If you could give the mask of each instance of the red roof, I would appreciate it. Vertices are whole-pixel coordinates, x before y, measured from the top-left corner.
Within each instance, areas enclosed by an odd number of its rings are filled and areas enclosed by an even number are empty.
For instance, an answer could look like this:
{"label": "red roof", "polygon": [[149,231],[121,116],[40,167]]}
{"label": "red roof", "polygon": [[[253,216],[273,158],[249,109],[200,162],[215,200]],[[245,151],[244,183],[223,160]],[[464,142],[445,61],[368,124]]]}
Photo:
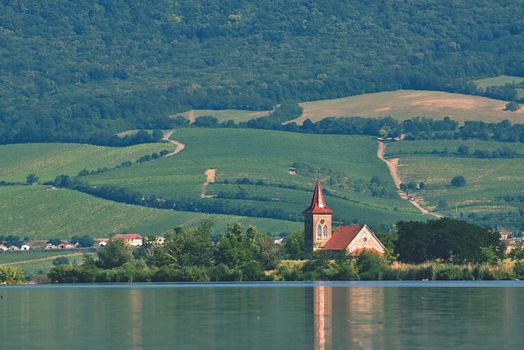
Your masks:
{"label": "red roof", "polygon": [[313,196],[312,201],[310,205],[303,213],[324,214],[331,214],[334,212],[326,206],[326,204],[321,185],[320,180],[317,180],[315,187]]}
{"label": "red roof", "polygon": [[358,234],[364,227],[361,225],[351,225],[347,226],[340,226],[335,229],[333,233],[331,238],[326,242],[322,249],[325,250],[345,250],[349,244],[353,241]]}
{"label": "red roof", "polygon": [[136,239],[140,239],[144,238],[140,235],[138,234],[117,234],[112,238],[115,239],[129,239],[127,240]]}

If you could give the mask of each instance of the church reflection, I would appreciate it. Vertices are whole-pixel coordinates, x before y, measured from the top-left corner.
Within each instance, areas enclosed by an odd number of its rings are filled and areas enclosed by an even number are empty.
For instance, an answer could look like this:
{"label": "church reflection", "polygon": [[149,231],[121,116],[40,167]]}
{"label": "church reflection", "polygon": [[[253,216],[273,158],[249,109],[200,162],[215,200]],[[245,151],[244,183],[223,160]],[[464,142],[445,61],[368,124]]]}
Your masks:
{"label": "church reflection", "polygon": [[314,329],[314,349],[319,350],[326,350],[335,348],[361,349],[384,348],[384,288],[368,288],[364,287],[344,288],[324,286],[315,286],[313,291]]}

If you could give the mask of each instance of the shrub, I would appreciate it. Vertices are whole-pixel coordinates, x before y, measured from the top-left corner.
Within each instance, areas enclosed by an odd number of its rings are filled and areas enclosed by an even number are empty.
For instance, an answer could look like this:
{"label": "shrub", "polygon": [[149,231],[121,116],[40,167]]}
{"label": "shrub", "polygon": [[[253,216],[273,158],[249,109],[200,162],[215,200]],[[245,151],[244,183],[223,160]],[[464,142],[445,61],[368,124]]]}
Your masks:
{"label": "shrub", "polygon": [[371,252],[365,251],[357,256],[356,263],[357,268],[360,279],[365,280],[382,280],[384,275],[389,271],[389,267],[385,258],[377,255]]}
{"label": "shrub", "polygon": [[5,284],[9,285],[16,284],[20,284],[24,282],[24,273],[22,269],[18,267],[6,266],[0,266],[0,285]]}
{"label": "shrub", "polygon": [[462,187],[466,185],[466,180],[464,176],[454,176],[451,181],[451,185],[455,187]]}

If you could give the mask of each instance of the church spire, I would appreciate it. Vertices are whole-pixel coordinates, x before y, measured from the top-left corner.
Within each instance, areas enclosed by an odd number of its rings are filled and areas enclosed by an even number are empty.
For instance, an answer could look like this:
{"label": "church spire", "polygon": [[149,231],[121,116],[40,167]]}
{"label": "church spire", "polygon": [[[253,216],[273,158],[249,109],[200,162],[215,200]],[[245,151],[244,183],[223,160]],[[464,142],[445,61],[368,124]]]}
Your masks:
{"label": "church spire", "polygon": [[303,213],[324,214],[330,214],[334,212],[327,207],[323,193],[322,189],[319,175],[317,175],[317,179],[312,200],[310,206]]}

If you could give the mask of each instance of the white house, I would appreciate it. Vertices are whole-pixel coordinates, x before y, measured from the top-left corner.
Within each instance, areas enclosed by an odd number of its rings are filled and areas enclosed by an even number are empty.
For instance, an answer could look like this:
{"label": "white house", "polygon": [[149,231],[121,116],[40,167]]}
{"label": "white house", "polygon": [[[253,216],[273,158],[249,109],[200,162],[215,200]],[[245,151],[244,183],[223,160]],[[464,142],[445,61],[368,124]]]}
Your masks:
{"label": "white house", "polygon": [[28,245],[22,245],[20,249],[23,251],[28,251],[32,248]]}
{"label": "white house", "polygon": [[138,247],[142,246],[143,242],[143,238],[141,235],[137,234],[117,234],[112,238],[113,240],[120,239],[121,239],[129,243],[131,247]]}

